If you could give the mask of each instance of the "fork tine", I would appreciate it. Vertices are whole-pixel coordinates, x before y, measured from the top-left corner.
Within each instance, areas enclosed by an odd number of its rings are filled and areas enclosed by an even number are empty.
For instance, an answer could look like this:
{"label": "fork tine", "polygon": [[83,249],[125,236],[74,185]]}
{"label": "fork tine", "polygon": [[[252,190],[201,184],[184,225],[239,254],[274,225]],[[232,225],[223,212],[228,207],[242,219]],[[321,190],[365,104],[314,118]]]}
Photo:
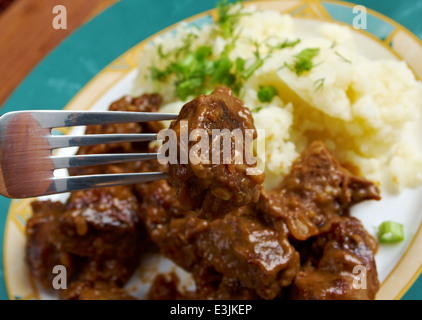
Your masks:
{"label": "fork tine", "polygon": [[104,124],[131,123],[136,122],[158,121],[171,120],[176,119],[177,114],[169,113],[138,112],[120,111],[74,111],[59,110],[55,111],[22,111],[10,112],[8,116],[13,116],[19,113],[26,113],[33,117],[39,124],[43,128],[51,128],[75,126],[80,126]]}
{"label": "fork tine", "polygon": [[42,194],[51,194],[75,191],[80,190],[121,185],[135,184],[160,180],[168,178],[168,173],[162,172],[145,172],[143,173],[134,173],[112,174],[91,175],[85,176],[75,176],[63,178],[52,178],[52,183],[47,193]]}
{"label": "fork tine", "polygon": [[130,154],[128,153],[126,154],[103,154],[99,155],[95,154],[80,155],[68,156],[55,156],[51,157],[53,164],[55,169],[97,165],[102,165],[116,163],[135,161],[156,160],[159,154],[157,153],[134,153]]}
{"label": "fork tine", "polygon": [[57,127],[112,123],[110,124],[150,121],[168,120],[176,118],[177,114],[143,113],[130,112],[54,111],[40,111],[36,112],[20,111],[6,113],[0,117],[0,194],[10,198],[26,198],[100,187],[124,185],[159,180],[168,178],[168,174],[161,172],[131,173],[122,174],[78,176],[61,178],[54,176],[54,170],[76,166],[83,166],[104,164],[137,160],[157,159],[158,155],[153,153],[149,154],[79,155],[71,157],[55,157],[51,155],[52,149],[90,145],[157,140],[157,134],[99,134],[95,135],[59,136],[51,135],[51,129]]}
{"label": "fork tine", "polygon": [[104,144],[115,143],[134,142],[151,141],[157,139],[157,134],[91,134],[93,135],[63,136],[57,136],[53,135],[48,137],[48,142],[51,148],[52,149],[89,145]]}

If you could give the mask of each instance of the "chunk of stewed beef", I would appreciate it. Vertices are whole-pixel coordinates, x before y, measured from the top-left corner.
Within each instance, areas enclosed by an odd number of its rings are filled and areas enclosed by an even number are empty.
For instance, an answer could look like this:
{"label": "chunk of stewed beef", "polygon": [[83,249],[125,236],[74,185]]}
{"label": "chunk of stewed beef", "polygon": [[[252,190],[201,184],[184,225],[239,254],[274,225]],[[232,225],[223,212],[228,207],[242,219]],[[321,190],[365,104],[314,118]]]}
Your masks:
{"label": "chunk of stewed beef", "polygon": [[[181,203],[185,208],[197,211],[199,217],[210,219],[222,217],[227,213],[249,203],[254,203],[258,201],[262,184],[265,178],[265,174],[259,171],[250,157],[252,154],[246,139],[248,132],[252,138],[256,138],[256,131],[251,113],[247,108],[243,106],[243,102],[234,96],[230,88],[220,87],[209,95],[202,95],[183,106],[176,120],[172,122],[170,129],[174,130],[176,134],[179,157],[177,163],[170,164],[169,169],[170,181],[176,189],[177,195]],[[200,141],[208,150],[207,160],[202,157],[207,153],[197,147],[197,141],[190,141],[186,147],[183,130],[189,135],[203,132],[205,141]],[[231,133],[237,132],[237,134],[224,136],[213,135],[214,130],[227,130]],[[224,155],[224,140],[229,151]]]}

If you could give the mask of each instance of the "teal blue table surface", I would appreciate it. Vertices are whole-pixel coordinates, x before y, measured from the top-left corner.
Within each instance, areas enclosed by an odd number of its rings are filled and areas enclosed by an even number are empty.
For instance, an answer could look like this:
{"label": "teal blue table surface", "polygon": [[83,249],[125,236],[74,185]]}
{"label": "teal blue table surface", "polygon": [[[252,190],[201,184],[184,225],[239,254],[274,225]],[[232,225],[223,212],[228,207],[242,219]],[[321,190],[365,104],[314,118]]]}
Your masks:
{"label": "teal blue table surface", "polygon": [[[26,78],[18,87],[2,107],[1,114],[18,108],[16,107],[38,109],[55,109],[64,107],[71,99],[84,85],[107,65],[130,48],[149,36],[164,28],[188,17],[215,7],[216,0],[122,0],[117,3],[74,32],[43,60]],[[406,27],[422,40],[422,0],[360,0],[356,3],[373,9],[391,18]],[[0,240],[4,238],[5,222],[10,200],[0,196]],[[415,299],[422,300],[422,275],[401,299]],[[8,299],[3,272],[3,243],[0,247],[0,299]]]}

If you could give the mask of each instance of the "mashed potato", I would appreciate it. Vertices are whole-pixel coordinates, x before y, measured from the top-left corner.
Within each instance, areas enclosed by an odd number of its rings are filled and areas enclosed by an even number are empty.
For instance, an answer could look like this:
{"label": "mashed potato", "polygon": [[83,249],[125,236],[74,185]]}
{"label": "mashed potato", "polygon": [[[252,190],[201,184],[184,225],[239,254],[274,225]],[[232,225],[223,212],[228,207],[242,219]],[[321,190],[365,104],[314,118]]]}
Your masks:
{"label": "mashed potato", "polygon": [[[229,54],[230,60],[244,59],[246,67],[252,65],[256,57],[257,47],[260,56],[265,57],[262,65],[244,83],[239,95],[252,112],[257,129],[265,129],[265,135],[257,138],[265,142],[265,154],[258,154],[258,160],[265,166],[267,188],[276,187],[300,152],[312,141],[320,139],[333,151],[342,163],[358,169],[363,176],[376,182],[390,191],[398,191],[405,187],[413,187],[422,183],[422,156],[421,145],[416,132],[420,127],[422,104],[422,85],[407,66],[405,62],[391,59],[371,60],[359,53],[354,34],[349,28],[331,23],[319,24],[319,29],[309,34],[298,21],[286,15],[271,11],[257,11],[251,6],[243,10],[249,14],[241,16],[235,29],[236,41],[225,39],[214,32],[214,25],[204,25],[200,29],[182,25],[177,32],[158,38],[146,48],[139,67],[139,73],[134,85],[133,95],[154,90],[163,93],[165,102],[163,112],[178,112],[183,104],[176,96],[172,77],[167,82],[158,84],[150,77],[150,66],[164,67],[165,62],[157,56],[157,47],[161,46],[163,51],[168,52],[181,46],[190,33],[195,35],[189,41],[190,51],[206,44],[211,47],[213,56],[220,56],[228,44],[235,44]],[[300,74],[291,69],[297,55],[307,48],[319,48],[318,54],[312,59],[313,67]],[[267,104],[257,99],[257,92],[262,85],[273,85],[279,94]],[[271,47],[282,41],[293,41],[300,39],[298,44],[271,52]]]}

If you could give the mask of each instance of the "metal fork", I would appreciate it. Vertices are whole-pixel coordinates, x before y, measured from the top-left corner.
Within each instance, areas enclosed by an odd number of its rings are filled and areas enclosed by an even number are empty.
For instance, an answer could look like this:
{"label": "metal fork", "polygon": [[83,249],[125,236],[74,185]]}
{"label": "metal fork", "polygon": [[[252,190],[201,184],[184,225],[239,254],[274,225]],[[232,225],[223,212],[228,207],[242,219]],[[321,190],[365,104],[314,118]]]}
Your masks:
{"label": "metal fork", "polygon": [[56,156],[52,154],[53,149],[90,145],[114,143],[147,141],[156,140],[158,134],[97,134],[76,136],[72,135],[53,135],[51,131],[54,128],[77,126],[113,124],[154,121],[172,120],[176,118],[178,114],[139,112],[99,111],[19,111],[3,114],[0,119],[0,194],[10,198],[27,198],[86,189],[129,184],[159,180],[167,178],[167,173],[159,172],[91,175],[64,177],[57,177],[53,174],[56,169],[117,163],[132,161],[157,159],[158,153],[95,154],[87,155]]}

